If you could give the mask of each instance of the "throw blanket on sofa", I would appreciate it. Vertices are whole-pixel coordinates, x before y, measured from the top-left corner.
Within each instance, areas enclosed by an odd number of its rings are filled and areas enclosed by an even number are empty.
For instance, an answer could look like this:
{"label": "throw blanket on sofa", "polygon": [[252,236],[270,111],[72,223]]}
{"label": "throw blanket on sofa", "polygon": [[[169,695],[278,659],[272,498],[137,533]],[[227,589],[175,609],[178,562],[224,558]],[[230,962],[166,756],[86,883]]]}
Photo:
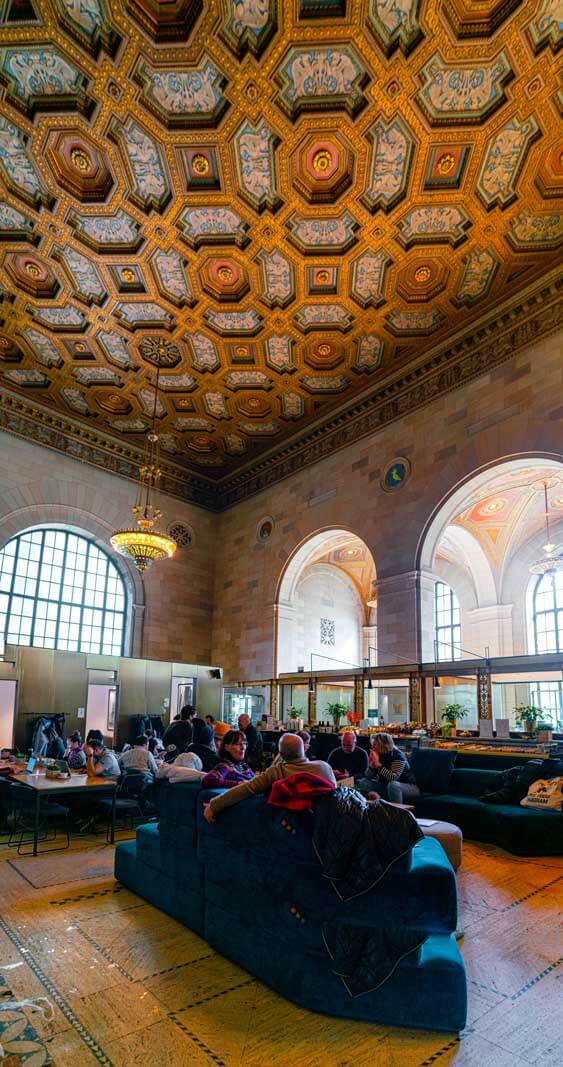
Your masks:
{"label": "throw blanket on sofa", "polygon": [[280,779],[273,782],[268,798],[268,803],[274,806],[285,807],[291,810],[298,810],[305,811],[310,809],[313,801],[333,791],[335,787],[323,777],[303,772],[298,772],[284,779]]}
{"label": "throw blanket on sofa", "polygon": [[[385,875],[394,862],[409,851],[424,835],[410,812],[380,802],[369,805],[361,795],[349,788],[341,788],[316,801],[313,844],[325,876],[329,879],[341,900],[352,900],[373,888]],[[420,931],[398,928],[390,930],[385,928],[385,917],[381,915],[381,925],[373,928],[343,924],[323,924],[324,940],[333,962],[333,971],[340,976],[350,995],[354,996],[377,989],[388,979],[402,958],[424,943],[426,935]]]}

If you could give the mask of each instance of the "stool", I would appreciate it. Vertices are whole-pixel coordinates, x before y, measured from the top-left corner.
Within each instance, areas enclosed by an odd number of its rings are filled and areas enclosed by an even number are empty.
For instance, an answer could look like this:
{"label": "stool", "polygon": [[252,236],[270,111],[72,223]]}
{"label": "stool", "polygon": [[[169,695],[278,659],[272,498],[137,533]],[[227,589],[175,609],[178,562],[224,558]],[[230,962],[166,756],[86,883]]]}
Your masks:
{"label": "stool", "polygon": [[433,820],[431,826],[420,825],[420,820],[417,820],[425,836],[429,836],[439,840],[454,870],[458,869],[462,862],[463,835],[461,829],[457,826],[448,822],[437,820]]}

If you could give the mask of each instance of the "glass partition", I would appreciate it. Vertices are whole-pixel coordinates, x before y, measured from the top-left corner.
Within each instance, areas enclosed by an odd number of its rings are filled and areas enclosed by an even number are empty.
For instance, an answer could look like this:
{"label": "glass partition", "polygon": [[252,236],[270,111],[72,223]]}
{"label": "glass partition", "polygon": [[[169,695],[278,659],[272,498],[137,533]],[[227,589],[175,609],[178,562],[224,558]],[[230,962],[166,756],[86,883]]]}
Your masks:
{"label": "glass partition", "polygon": [[285,722],[290,717],[289,708],[295,708],[298,712],[300,717],[306,722],[308,721],[308,692],[309,688],[307,683],[300,684],[280,684],[278,690],[278,718]]}
{"label": "glass partition", "polygon": [[433,689],[434,699],[434,720],[440,725],[444,725],[442,715],[447,705],[457,704],[467,712],[466,716],[458,720],[457,725],[458,731],[478,729],[478,707],[477,684],[476,676],[447,676],[439,675],[440,687]]}
{"label": "glass partition", "polygon": [[254,724],[262,720],[262,717],[270,715],[270,685],[249,685],[238,687],[227,687],[223,689],[223,700],[222,717],[224,721],[234,726],[238,724],[238,717],[242,714],[248,714]]}
{"label": "glass partition", "polygon": [[322,683],[318,682],[316,690],[316,720],[333,722],[328,709],[328,705],[336,703],[343,704],[346,709],[346,713],[354,708],[354,688],[352,683]]}
{"label": "glass partition", "polygon": [[494,718],[501,717],[509,719],[511,731],[523,729],[516,721],[516,708],[523,705],[541,708],[543,719],[551,725],[554,730],[559,731],[563,730],[563,680],[561,672],[539,672],[533,675],[523,673],[492,675],[493,714]]}
{"label": "glass partition", "polygon": [[368,687],[369,683],[364,686],[364,717],[368,719],[372,725],[386,725],[405,722],[409,721],[409,685],[407,679],[372,679],[372,689]]}

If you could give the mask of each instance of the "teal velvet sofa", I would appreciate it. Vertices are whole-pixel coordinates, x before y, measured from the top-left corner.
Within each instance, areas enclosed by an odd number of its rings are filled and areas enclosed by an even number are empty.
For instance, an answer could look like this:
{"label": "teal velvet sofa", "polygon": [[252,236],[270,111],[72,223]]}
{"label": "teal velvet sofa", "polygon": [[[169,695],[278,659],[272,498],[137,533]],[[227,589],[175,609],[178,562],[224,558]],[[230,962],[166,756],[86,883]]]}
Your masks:
{"label": "teal velvet sofa", "polygon": [[563,813],[526,808],[516,804],[485,803],[480,798],[485,794],[495,792],[501,785],[501,775],[499,771],[467,766],[458,767],[456,763],[444,792],[436,793],[423,791],[422,796],[414,801],[416,816],[447,821],[457,825],[468,839],[495,844],[517,856],[563,855]]}
{"label": "teal velvet sofa", "polygon": [[[284,996],[307,1009],[330,1015],[394,1025],[458,1032],[466,1021],[466,976],[455,938],[457,903],[455,875],[441,845],[430,837],[419,842],[408,856],[399,859],[376,887],[353,901],[342,902],[323,875],[312,846],[312,816],[269,806],[262,796],[225,810],[211,826],[203,818],[203,802],[215,794],[190,784],[158,782],[156,797],[159,822],[139,827],[134,841],[121,842],[116,848],[115,875],[121,883],[200,934],[213,947]],[[423,944],[400,961],[391,975],[374,991],[351,997],[340,978],[332,972],[324,934],[339,922],[365,927],[406,927],[423,931]]]}

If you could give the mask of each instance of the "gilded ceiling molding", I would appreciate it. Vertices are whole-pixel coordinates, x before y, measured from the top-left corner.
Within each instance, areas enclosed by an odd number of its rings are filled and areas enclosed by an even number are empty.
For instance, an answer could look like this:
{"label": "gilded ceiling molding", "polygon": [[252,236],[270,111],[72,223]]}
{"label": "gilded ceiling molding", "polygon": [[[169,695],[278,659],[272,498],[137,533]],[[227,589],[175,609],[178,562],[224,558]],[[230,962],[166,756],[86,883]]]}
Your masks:
{"label": "gilded ceiling molding", "polygon": [[563,323],[563,306],[561,300],[563,277],[560,273],[542,288],[533,290],[517,303],[507,305],[473,332],[469,331],[451,346],[443,345],[405,374],[389,382],[356,403],[341,409],[291,442],[265,456],[261,462],[248,467],[233,477],[224,480],[218,484],[219,510],[225,510],[360,439],[376,432],[384,426],[415,411],[442,395],[469,383],[492,368],[509,360],[520,350],[560,329]]}

